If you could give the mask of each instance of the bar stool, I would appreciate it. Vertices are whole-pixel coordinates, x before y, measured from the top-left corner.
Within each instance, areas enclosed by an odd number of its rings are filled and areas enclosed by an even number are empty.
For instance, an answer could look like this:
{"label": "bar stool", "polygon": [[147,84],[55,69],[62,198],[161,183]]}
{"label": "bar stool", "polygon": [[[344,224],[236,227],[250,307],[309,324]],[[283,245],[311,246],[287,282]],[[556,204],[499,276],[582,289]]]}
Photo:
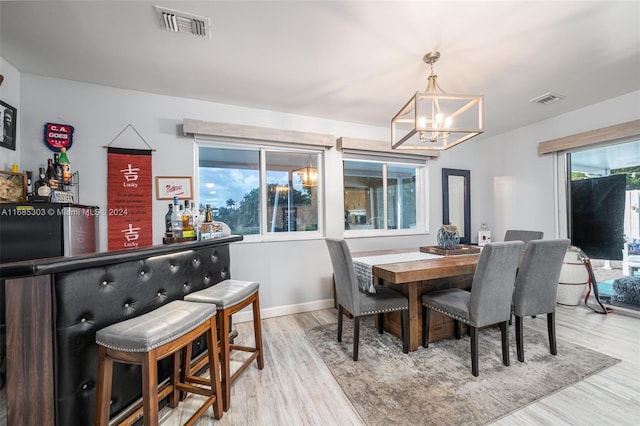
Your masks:
{"label": "bar stool", "polygon": [[[226,280],[205,289],[185,295],[185,301],[215,304],[218,310],[218,318],[220,342],[220,352],[222,372],[222,390],[224,411],[228,411],[230,404],[230,389],[231,385],[253,361],[257,359],[257,365],[260,370],[264,367],[260,318],[259,297],[259,283],[250,281]],[[252,305],[254,335],[255,347],[237,345],[230,343],[230,330],[231,316],[250,304]],[[230,350],[235,350],[252,353],[231,376],[230,370]],[[206,357],[195,361],[189,369],[183,368],[189,375],[199,370],[206,362]],[[189,355],[186,359],[190,359]]]}
{"label": "bar stool", "polygon": [[[216,322],[216,306],[180,301],[173,301],[146,314],[105,327],[96,333],[96,341],[98,345],[98,360],[97,389],[94,425],[108,425],[112,382],[113,362],[142,365],[143,425],[158,425],[158,400],[169,395],[169,406],[174,409],[179,402],[178,391],[197,393],[208,397],[204,403],[185,424],[193,425],[212,404],[215,419],[220,419],[223,414],[220,402],[221,387],[218,356]],[[179,352],[191,344],[194,339],[206,333],[210,378],[207,382],[207,388],[196,386],[184,380],[179,380]],[[173,355],[172,368],[169,385],[158,391],[157,361]],[[136,410],[130,417],[139,418],[140,410]]]}

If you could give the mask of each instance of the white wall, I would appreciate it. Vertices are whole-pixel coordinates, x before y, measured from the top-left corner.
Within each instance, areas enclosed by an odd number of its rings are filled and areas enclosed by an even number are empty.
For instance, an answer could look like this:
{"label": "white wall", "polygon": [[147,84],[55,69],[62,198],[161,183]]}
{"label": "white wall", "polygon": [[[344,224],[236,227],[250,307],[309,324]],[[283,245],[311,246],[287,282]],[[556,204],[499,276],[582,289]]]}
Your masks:
{"label": "white wall", "polygon": [[[74,142],[69,154],[73,169],[80,171],[80,203],[106,207],[106,151],[103,147],[128,124],[132,124],[153,148],[153,175],[194,175],[194,142],[181,133],[182,118],[188,118],[330,134],[334,135],[386,140],[389,136],[389,129],[281,113],[111,88],[26,74],[22,74],[19,94],[21,103],[20,138],[21,169],[37,170],[51,154],[42,141],[42,129],[45,122],[65,122],[75,127]],[[435,234],[442,221],[441,171],[443,167],[471,170],[472,235],[474,242],[480,223],[487,222],[494,233],[494,240],[501,241],[506,228],[541,229],[550,238],[555,232],[553,156],[537,156],[537,145],[540,141],[631,120],[620,112],[638,96],[637,92],[624,99],[616,99],[486,140],[472,140],[442,154],[440,158],[429,162],[429,220],[431,233],[427,235],[349,239],[352,251],[435,245]],[[331,267],[323,239],[314,240],[231,244],[232,262],[231,273],[234,278],[258,280],[261,284],[261,302],[264,317],[332,306]],[[326,224],[327,236],[341,237],[343,220],[341,178],[341,156],[333,149],[326,154]],[[153,201],[154,244],[161,242],[166,201]],[[145,146],[130,131],[112,145],[137,149]],[[106,235],[106,218],[101,217],[101,235]],[[640,116],[637,106],[631,115]]]}
{"label": "white wall", "polygon": [[[11,170],[11,165],[16,164],[20,165],[20,148],[17,142],[21,139],[20,128],[20,124],[22,115],[20,97],[20,84],[21,76],[18,70],[10,64],[0,58],[0,74],[4,75],[4,80],[0,88],[0,100],[16,108],[17,108],[16,127],[16,150],[14,151],[0,146],[0,170],[6,171]],[[21,167],[20,171],[24,170]]]}

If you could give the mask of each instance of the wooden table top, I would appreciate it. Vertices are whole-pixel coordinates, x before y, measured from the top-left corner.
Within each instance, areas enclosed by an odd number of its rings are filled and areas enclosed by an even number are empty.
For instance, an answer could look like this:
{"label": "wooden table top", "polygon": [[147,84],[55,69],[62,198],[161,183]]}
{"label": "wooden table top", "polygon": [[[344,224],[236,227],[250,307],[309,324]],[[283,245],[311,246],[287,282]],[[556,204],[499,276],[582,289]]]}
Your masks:
{"label": "wooden table top", "polygon": [[[450,256],[432,259],[384,264],[373,266],[373,275],[378,278],[381,278],[390,283],[399,284],[442,278],[473,274],[479,259],[479,254],[472,255]],[[353,258],[368,256],[413,252],[419,251],[418,247],[413,249],[380,250],[376,251],[358,252],[353,254]]]}

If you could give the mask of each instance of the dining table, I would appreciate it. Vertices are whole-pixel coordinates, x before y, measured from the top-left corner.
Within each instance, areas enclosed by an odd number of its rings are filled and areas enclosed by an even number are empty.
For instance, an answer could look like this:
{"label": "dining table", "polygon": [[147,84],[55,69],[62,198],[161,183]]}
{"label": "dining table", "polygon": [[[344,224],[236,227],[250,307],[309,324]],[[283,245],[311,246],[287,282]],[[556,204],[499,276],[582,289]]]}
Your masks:
{"label": "dining table", "polygon": [[[370,267],[370,275],[364,275],[366,279],[372,279],[377,285],[381,285],[394,289],[407,297],[409,301],[409,340],[409,351],[416,351],[422,345],[422,311],[421,296],[425,293],[450,288],[470,289],[479,257],[479,250],[470,246],[461,246],[456,255],[435,255],[421,252],[420,248],[396,249],[354,252],[352,256],[357,275],[362,276],[363,272],[368,273]],[[455,324],[452,318],[430,310],[429,341],[431,342],[454,336]],[[397,311],[384,314],[384,329],[401,338],[401,328],[400,315]],[[473,253],[465,255],[465,249]]]}

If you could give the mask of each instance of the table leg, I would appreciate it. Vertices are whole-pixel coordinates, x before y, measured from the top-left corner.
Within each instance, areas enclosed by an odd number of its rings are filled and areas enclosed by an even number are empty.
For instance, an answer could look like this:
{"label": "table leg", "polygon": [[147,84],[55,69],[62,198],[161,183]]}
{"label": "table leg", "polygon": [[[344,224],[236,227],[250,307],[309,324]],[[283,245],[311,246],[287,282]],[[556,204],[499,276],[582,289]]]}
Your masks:
{"label": "table leg", "polygon": [[[409,352],[416,351],[421,346],[422,332],[421,328],[422,314],[420,295],[417,281],[416,283],[410,283],[399,286],[390,283],[386,285],[400,292],[408,297],[409,301],[408,318],[409,318],[408,331]],[[385,314],[385,329],[389,332],[399,337],[402,337],[401,322],[401,315],[397,312],[394,312]]]}

